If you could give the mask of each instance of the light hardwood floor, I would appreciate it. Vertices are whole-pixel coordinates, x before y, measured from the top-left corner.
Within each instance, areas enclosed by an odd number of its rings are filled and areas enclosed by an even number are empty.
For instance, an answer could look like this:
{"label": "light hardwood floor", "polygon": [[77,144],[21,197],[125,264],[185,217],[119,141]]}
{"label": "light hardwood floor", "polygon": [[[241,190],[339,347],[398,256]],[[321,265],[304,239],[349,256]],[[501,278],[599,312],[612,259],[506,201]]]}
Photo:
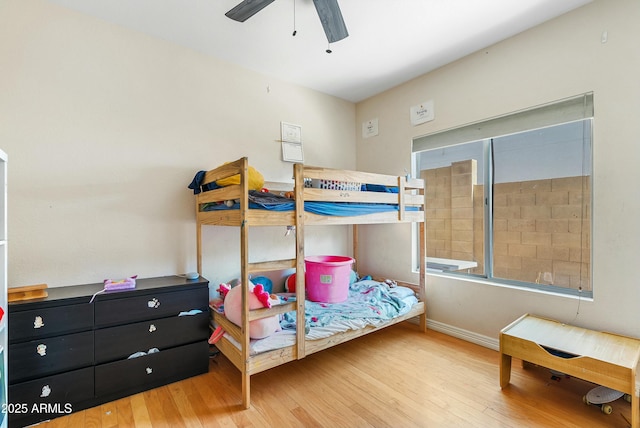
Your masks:
{"label": "light hardwood floor", "polygon": [[45,428],[74,427],[344,427],[554,427],[625,428],[630,417],[630,404],[621,399],[613,403],[614,413],[606,416],[597,407],[584,405],[581,398],[593,385],[575,378],[552,380],[550,371],[539,366],[524,370],[520,362],[514,359],[511,384],[502,391],[499,386],[499,356],[497,352],[432,331],[422,335],[414,324],[404,323],[321,352],[252,377],[252,408],[241,410],[240,374],[222,355],[212,359],[209,373],[69,415],[41,425]]}

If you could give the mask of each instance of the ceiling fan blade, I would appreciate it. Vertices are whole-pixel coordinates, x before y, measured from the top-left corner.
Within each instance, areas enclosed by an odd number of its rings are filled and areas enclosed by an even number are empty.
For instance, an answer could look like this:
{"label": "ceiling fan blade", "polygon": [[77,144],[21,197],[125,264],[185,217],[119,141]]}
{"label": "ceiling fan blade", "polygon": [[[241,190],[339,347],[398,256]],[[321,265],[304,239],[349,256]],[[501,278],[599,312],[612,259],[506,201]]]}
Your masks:
{"label": "ceiling fan blade", "polygon": [[243,22],[254,15],[261,10],[273,2],[275,0],[244,0],[226,13],[225,15],[231,19],[235,20],[239,22]]}
{"label": "ceiling fan blade", "polygon": [[315,6],[329,43],[332,43],[344,39],[349,35],[340,10],[337,0],[313,0]]}

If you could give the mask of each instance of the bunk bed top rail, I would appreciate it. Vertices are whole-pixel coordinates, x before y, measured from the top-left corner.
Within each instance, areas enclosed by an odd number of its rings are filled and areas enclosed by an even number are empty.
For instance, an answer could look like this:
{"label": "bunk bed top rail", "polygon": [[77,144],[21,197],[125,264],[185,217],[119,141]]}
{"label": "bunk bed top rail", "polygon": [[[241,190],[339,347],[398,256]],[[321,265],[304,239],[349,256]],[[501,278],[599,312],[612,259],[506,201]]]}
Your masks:
{"label": "bunk bed top rail", "polygon": [[303,178],[314,179],[325,179],[329,178],[332,180],[344,182],[353,182],[371,184],[393,187],[398,185],[398,178],[404,178],[407,184],[406,188],[417,189],[424,187],[424,179],[407,178],[403,176],[398,176],[376,173],[319,167],[296,164],[297,167],[302,168],[302,174]]}
{"label": "bunk bed top rail", "polygon": [[[308,224],[366,224],[404,222],[424,222],[425,201],[424,188],[424,180],[383,174],[293,164],[294,176],[299,178],[290,185],[296,200],[301,200],[305,202],[304,222]],[[202,192],[196,196],[197,223],[205,225],[236,226],[243,220],[254,226],[270,226],[295,225],[295,204],[292,200],[288,208],[278,209],[245,209],[244,215],[237,209],[224,209],[220,202],[227,201],[245,201],[246,195],[242,193],[249,179],[248,159],[245,157],[218,167],[205,173],[202,183],[204,186],[238,174],[240,183]],[[317,180],[321,182],[344,183],[363,183],[350,190],[337,190],[304,185]],[[344,212],[352,208],[357,209],[364,208],[363,212]],[[254,208],[250,205],[245,208]]]}

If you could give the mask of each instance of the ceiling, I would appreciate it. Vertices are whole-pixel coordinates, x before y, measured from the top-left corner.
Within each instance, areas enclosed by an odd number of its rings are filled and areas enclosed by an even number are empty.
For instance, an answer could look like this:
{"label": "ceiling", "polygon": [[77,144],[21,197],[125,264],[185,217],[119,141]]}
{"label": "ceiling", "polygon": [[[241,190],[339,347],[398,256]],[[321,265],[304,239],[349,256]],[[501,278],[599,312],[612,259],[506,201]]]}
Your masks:
{"label": "ceiling", "polygon": [[[241,0],[48,0],[53,3],[91,15],[95,17],[181,45],[284,81],[294,83],[354,102],[360,101],[590,2],[592,0],[338,0],[350,36],[329,46],[312,0],[277,0],[242,24],[223,15]],[[324,52],[330,47],[332,53]]]}

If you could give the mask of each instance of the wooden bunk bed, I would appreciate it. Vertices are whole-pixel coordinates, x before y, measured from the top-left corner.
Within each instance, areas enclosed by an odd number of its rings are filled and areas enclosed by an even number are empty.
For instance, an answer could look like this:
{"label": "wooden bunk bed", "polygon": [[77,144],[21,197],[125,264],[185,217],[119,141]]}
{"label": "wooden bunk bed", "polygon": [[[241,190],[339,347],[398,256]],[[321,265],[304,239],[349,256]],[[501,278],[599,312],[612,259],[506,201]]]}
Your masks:
{"label": "wooden bunk bed", "polygon": [[[294,180],[294,205],[290,211],[273,211],[249,208],[249,160],[245,157],[206,172],[202,181],[203,185],[240,174],[240,183],[196,194],[197,242],[197,255],[198,271],[202,273],[202,228],[207,225],[240,227],[240,246],[242,297],[243,305],[241,326],[235,325],[218,312],[211,309],[214,324],[222,327],[233,340],[223,336],[215,345],[240,371],[242,376],[242,403],[245,408],[250,407],[250,376],[283,364],[399,322],[418,317],[420,329],[426,332],[425,279],[425,214],[424,181],[420,179],[407,179],[403,176],[395,176],[306,166],[301,164],[293,164]],[[353,253],[357,260],[358,224],[415,223],[419,225],[420,247],[420,284],[398,283],[413,290],[418,301],[408,312],[378,325],[337,333],[323,339],[309,340],[305,338],[305,328],[296,328],[294,345],[252,355],[250,351],[249,322],[255,320],[295,310],[297,320],[305,320],[305,290],[304,275],[296,275],[296,301],[257,310],[249,310],[247,284],[252,273],[296,268],[296,272],[305,272],[304,238],[306,225],[353,225]],[[260,226],[296,226],[296,258],[288,260],[279,260],[255,263],[249,263],[249,228]],[[305,203],[312,201],[357,204],[394,206],[392,210],[362,215],[345,216],[316,214],[305,210]],[[397,194],[378,191],[347,191],[305,187],[305,181],[324,180],[346,183],[361,183],[397,189]],[[205,211],[206,204],[239,199],[239,209]]]}

